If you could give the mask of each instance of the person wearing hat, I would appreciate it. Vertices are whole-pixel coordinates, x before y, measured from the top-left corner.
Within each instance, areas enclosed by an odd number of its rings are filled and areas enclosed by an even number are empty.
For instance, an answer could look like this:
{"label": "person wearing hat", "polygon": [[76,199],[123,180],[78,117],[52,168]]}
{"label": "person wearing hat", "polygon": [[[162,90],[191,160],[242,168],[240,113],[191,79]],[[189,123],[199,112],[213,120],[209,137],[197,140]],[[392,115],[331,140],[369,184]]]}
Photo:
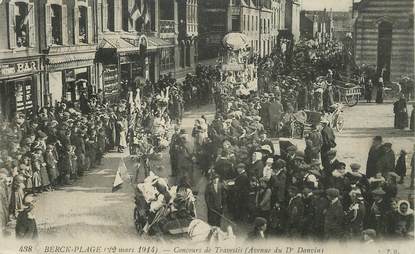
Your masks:
{"label": "person wearing hat", "polygon": [[349,193],[349,198],[350,196],[351,203],[348,208],[345,212],[345,222],[347,229],[348,238],[358,240],[361,236],[363,229],[363,225],[364,219],[366,215],[366,208],[362,194],[359,188],[355,188],[357,189],[352,189]]}
{"label": "person wearing hat", "polygon": [[32,211],[34,209],[34,205],[35,201],[32,195],[28,194],[30,195],[25,196],[23,202],[26,207],[25,209],[18,214],[16,221],[15,234],[16,232],[16,238],[21,239],[35,239],[38,237],[38,233],[36,221]]}
{"label": "person wearing hat", "polygon": [[[177,157],[178,147],[178,143],[180,140],[180,135],[182,134],[182,130],[181,130],[179,125],[175,125],[174,129],[174,133],[172,134],[169,147],[169,151],[171,167],[171,176],[176,176],[177,174],[177,163],[178,165]],[[184,128],[183,131],[185,132]]]}
{"label": "person wearing hat", "polygon": [[386,219],[388,209],[390,208],[388,203],[385,199],[385,191],[379,187],[371,192],[374,201],[370,205],[368,211],[368,215],[366,219],[365,228],[371,228],[375,230],[379,236],[385,235],[387,231],[387,217]]}
{"label": "person wearing hat", "polygon": [[289,200],[287,209],[287,213],[288,219],[287,217],[286,231],[288,232],[288,236],[292,238],[296,238],[300,237],[303,227],[302,221],[304,214],[304,207],[303,198],[301,192],[297,187],[292,185],[288,189],[288,194]]}
{"label": "person wearing hat", "polygon": [[400,93],[399,98],[393,105],[393,111],[395,115],[394,118],[394,128],[397,129],[404,129],[408,127],[408,120],[407,103],[406,99],[403,93]]}
{"label": "person wearing hat", "polygon": [[[411,236],[413,241],[414,223],[414,211],[411,209],[410,204],[407,200],[399,200],[397,203],[397,209],[394,213],[394,221],[393,230],[394,236],[398,237],[401,239],[411,239]],[[411,235],[412,232],[412,237]]]}
{"label": "person wearing hat", "polygon": [[336,138],[333,129],[329,126],[329,122],[327,118],[323,118],[321,121],[322,126],[321,135],[322,139],[321,154],[321,161],[324,168],[329,162],[329,159],[328,152],[336,147]]}
{"label": "person wearing hat", "polygon": [[350,166],[351,171],[347,172],[345,177],[348,178],[349,182],[351,185],[355,185],[362,189],[364,192],[369,189],[369,183],[367,178],[364,174],[360,172],[361,166],[360,164],[356,163],[351,163]]}
{"label": "person wearing hat", "polygon": [[262,217],[256,217],[254,221],[254,230],[249,233],[248,234],[247,241],[253,241],[264,240],[266,237],[265,232],[266,234],[267,226],[267,219],[266,219]]}
{"label": "person wearing hat", "polygon": [[379,159],[376,164],[377,169],[381,172],[384,177],[386,178],[389,172],[394,171],[395,167],[395,154],[393,150],[392,149],[392,144],[390,143],[385,143],[382,147],[382,153]]}
{"label": "person wearing hat", "polygon": [[265,131],[261,131],[259,134],[259,137],[258,142],[261,147],[265,146],[269,147],[270,151],[269,151],[272,156],[276,153],[275,152],[274,146],[272,142],[267,136],[266,132]]}
{"label": "person wearing hat", "polygon": [[371,147],[369,151],[368,156],[366,168],[366,174],[368,178],[373,177],[374,177],[377,171],[378,171],[377,166],[378,162],[380,159],[383,152],[382,147],[382,137],[380,136],[375,136],[373,139]]}
{"label": "person wearing hat", "polygon": [[396,163],[395,170],[396,174],[400,176],[399,184],[403,184],[404,183],[404,179],[406,175],[406,169],[407,171],[406,162],[406,155],[407,153],[403,148],[400,153],[399,157]]}
{"label": "person wearing hat", "polygon": [[271,179],[270,180],[270,184],[272,191],[272,204],[278,203],[281,204],[284,202],[286,194],[286,185],[287,179],[286,164],[284,160],[282,159],[278,159],[275,164],[275,167],[272,173]]}
{"label": "person wearing hat", "polygon": [[207,217],[207,221],[209,225],[214,226],[221,227],[221,219],[223,215],[226,197],[225,192],[224,186],[222,182],[220,182],[219,175],[213,172],[210,178],[210,180],[206,187],[205,192],[205,200],[208,212]]}
{"label": "person wearing hat", "polygon": [[252,153],[251,163],[248,168],[248,176],[250,177],[254,176],[258,178],[262,177],[264,165],[264,163],[262,159],[263,156],[261,152],[256,151]]}
{"label": "person wearing hat", "polygon": [[376,235],[376,231],[373,229],[364,229],[366,230],[362,231],[362,239],[365,244],[370,244],[375,242]]}
{"label": "person wearing hat", "polygon": [[305,137],[305,141],[306,147],[304,151],[305,155],[305,159],[304,157],[306,163],[310,163],[312,159],[320,159],[320,154],[323,143],[322,137],[321,133],[317,127],[318,126],[314,124],[313,123],[311,132],[306,135]]}
{"label": "person wearing hat", "polygon": [[282,119],[283,112],[284,114],[283,106],[280,101],[280,100],[276,98],[271,98],[271,102],[268,106],[268,111],[269,123],[270,133],[271,137],[279,137],[280,128],[280,124]]}
{"label": "person wearing hat", "polygon": [[242,163],[239,163],[236,168],[237,174],[237,176],[235,180],[235,185],[234,190],[236,199],[235,202],[236,209],[234,210],[236,211],[235,216],[234,216],[237,221],[246,221],[248,218],[248,210],[249,182],[249,178],[245,169],[246,169],[246,165]]}
{"label": "person wearing hat", "polygon": [[325,239],[330,240],[328,239],[340,240],[344,237],[344,212],[343,207],[339,199],[339,190],[334,188],[330,188],[326,190],[327,197],[330,202],[325,215],[324,230],[325,235]]}

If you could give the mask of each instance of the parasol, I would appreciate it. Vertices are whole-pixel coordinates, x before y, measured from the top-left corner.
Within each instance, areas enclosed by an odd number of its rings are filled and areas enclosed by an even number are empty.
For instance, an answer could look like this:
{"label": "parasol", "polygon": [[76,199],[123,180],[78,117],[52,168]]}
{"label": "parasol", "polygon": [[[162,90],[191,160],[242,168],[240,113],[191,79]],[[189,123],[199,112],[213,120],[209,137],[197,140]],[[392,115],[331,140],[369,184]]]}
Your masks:
{"label": "parasol", "polygon": [[230,49],[233,50],[238,50],[246,48],[248,45],[248,40],[246,35],[241,33],[229,33],[223,38],[222,42],[225,47]]}

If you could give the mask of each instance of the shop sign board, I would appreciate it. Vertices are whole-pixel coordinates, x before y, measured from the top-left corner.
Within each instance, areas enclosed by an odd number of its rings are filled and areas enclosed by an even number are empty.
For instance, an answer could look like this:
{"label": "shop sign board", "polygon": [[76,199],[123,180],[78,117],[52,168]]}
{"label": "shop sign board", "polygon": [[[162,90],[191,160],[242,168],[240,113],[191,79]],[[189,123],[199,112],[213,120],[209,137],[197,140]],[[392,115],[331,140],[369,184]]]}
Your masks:
{"label": "shop sign board", "polygon": [[8,64],[0,64],[0,75],[2,76],[20,74],[24,73],[28,73],[36,71],[39,69],[37,61],[26,61],[28,62],[23,62]]}

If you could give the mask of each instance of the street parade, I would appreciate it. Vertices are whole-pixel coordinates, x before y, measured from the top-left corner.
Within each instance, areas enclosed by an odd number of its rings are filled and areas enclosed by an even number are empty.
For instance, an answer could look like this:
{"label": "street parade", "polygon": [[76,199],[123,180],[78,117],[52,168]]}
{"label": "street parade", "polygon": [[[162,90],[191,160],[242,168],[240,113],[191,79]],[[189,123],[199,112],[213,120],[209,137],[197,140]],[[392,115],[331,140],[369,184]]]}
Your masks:
{"label": "street parade", "polygon": [[[190,243],[223,244],[279,239],[322,242],[338,241],[369,243],[393,240],[414,241],[414,182],[415,178],[414,99],[414,77],[409,73],[389,82],[388,69],[368,64],[357,64],[350,49],[351,33],[341,41],[321,37],[316,39],[301,38],[295,42],[292,36],[282,36],[268,55],[255,52],[248,36],[241,32],[229,32],[221,38],[217,56],[213,63],[199,63],[179,80],[174,72],[166,72],[153,79],[120,78],[117,96],[108,97],[106,89],[95,89],[87,79],[79,79],[74,84],[77,95],[75,99],[67,94],[54,101],[29,111],[16,111],[0,120],[0,238],[9,239],[38,240],[52,235],[59,236],[59,231],[77,232],[83,227],[90,233],[96,231],[105,234],[105,229],[99,229],[99,219],[111,230],[121,231],[138,239],[161,241],[185,240]],[[109,204],[101,209],[94,209],[94,201]],[[110,219],[115,217],[124,224],[113,226]]]}

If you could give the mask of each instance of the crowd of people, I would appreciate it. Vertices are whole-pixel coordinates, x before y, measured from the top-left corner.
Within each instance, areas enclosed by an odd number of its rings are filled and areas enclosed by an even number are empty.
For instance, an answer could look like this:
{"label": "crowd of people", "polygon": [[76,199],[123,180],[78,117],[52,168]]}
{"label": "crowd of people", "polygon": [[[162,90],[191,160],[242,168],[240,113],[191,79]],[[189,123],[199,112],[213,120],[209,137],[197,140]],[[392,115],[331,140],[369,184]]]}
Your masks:
{"label": "crowd of people", "polygon": [[[194,139],[194,153],[189,149],[173,151],[174,168],[179,171],[178,176],[185,177],[191,175],[195,163],[209,179],[205,194],[205,198],[208,211],[208,223],[215,226],[220,226],[222,221],[229,221],[228,216],[240,223],[254,223],[256,229],[249,235],[249,239],[260,239],[267,235],[272,235],[319,240],[342,239],[358,240],[364,237],[373,240],[386,238],[413,239],[413,197],[408,197],[409,201],[397,197],[397,186],[402,183],[407,171],[406,158],[407,151],[402,150],[397,161],[391,143],[384,143],[379,135],[374,138],[367,165],[362,166],[356,163],[348,165],[337,159],[336,142],[335,136],[326,119],[313,123],[311,131],[304,136],[305,149],[301,150],[289,141],[279,140],[280,151],[278,155],[268,135],[273,135],[279,125],[275,125],[274,116],[279,111],[277,118],[283,118],[286,114],[278,90],[271,95],[258,97],[255,93],[245,96],[239,97],[234,94],[235,89],[222,83],[215,89],[216,117],[209,125],[204,116],[196,120],[192,135]],[[172,141],[174,147],[186,147],[188,133],[178,128]],[[264,102],[270,103],[268,112],[273,115],[270,119],[262,111]],[[414,167],[415,159],[413,155],[411,165],[411,185],[413,189]]]}
{"label": "crowd of people", "polygon": [[[195,76],[189,74],[183,84],[179,84],[171,75],[162,76],[157,83],[148,82],[136,88],[127,87],[126,91],[121,91],[120,96],[112,102],[104,98],[102,90],[98,90],[98,94],[92,94],[85,90],[80,91],[80,97],[78,102],[62,100],[53,106],[44,107],[29,115],[19,113],[11,120],[1,120],[0,126],[0,225],[2,233],[8,234],[7,227],[10,221],[16,220],[16,237],[29,238],[36,237],[37,231],[29,212],[33,209],[33,196],[39,195],[43,192],[50,192],[72,184],[90,170],[101,164],[102,157],[109,152],[123,152],[128,147],[130,154],[142,156],[149,153],[145,148],[157,153],[164,149],[168,146],[170,123],[180,123],[185,105],[191,106],[195,102],[200,104],[209,101],[200,101],[208,92],[210,83],[194,84],[199,81]],[[201,67],[197,70],[202,74],[206,71]],[[189,88],[198,87],[187,95]],[[204,90],[203,97],[199,90]],[[31,228],[26,227],[32,223]]]}

